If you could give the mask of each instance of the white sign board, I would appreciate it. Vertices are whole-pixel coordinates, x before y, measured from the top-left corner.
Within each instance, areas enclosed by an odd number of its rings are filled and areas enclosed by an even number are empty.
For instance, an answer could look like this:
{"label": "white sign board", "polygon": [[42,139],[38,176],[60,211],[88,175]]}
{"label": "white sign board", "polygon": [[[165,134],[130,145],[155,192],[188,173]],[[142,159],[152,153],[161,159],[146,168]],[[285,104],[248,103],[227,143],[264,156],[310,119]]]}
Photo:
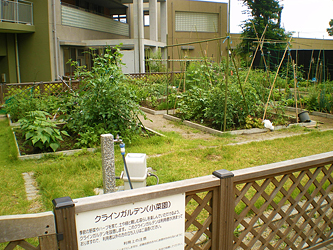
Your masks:
{"label": "white sign board", "polygon": [[156,249],[161,250],[165,249],[180,250],[184,250],[185,204],[185,194],[179,194],[135,203],[131,203],[119,206],[96,210],[76,214],[76,225],[79,250],[104,250],[108,249],[117,250],[121,250],[134,249],[139,250]]}

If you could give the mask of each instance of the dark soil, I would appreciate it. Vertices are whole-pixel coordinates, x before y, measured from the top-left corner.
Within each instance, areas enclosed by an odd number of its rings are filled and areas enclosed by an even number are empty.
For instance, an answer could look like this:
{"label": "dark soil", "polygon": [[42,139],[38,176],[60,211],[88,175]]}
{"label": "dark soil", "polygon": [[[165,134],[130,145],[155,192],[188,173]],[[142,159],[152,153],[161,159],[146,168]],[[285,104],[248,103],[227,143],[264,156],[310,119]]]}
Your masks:
{"label": "dark soil", "polygon": [[[43,150],[40,149],[27,144],[25,144],[25,139],[22,133],[19,129],[15,129],[15,133],[16,139],[19,149],[21,155],[35,154],[52,152],[54,151],[50,148]],[[68,136],[62,135],[63,141],[60,141],[60,146],[56,151],[56,152],[61,151],[76,149],[79,147],[75,147],[75,143],[77,143],[77,136],[72,136],[74,135]]]}

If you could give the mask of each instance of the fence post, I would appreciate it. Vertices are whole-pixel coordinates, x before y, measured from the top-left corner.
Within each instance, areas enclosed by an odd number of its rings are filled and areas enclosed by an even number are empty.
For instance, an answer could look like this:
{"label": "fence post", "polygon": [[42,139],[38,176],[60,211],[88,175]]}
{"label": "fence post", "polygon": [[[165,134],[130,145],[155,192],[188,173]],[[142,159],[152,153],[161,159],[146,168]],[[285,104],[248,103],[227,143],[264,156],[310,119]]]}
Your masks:
{"label": "fence post", "polygon": [[4,84],[6,83],[1,83],[0,92],[0,104],[4,103],[4,93],[3,88],[4,90]]}
{"label": "fence post", "polygon": [[219,204],[218,209],[218,235],[217,233],[218,238],[217,242],[218,248],[216,249],[223,250],[228,250],[233,249],[233,243],[234,221],[235,206],[234,189],[233,180],[234,174],[227,170],[218,170],[213,172],[213,175],[219,178],[220,180]]}
{"label": "fence post", "polygon": [[53,200],[55,220],[56,224],[56,228],[58,244],[60,250],[78,250],[76,230],[75,215],[75,210],[74,203],[70,197],[63,197],[59,198]]}
{"label": "fence post", "polygon": [[53,234],[51,235],[40,236],[39,239],[39,249],[42,250],[57,250],[58,248],[57,239],[56,235]]}

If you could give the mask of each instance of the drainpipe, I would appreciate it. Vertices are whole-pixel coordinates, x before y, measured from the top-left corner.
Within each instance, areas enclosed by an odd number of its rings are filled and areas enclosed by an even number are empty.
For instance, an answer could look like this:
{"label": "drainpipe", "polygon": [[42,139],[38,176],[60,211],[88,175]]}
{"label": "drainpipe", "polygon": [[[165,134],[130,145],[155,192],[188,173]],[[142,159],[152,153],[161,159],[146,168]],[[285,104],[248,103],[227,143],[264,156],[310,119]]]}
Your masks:
{"label": "drainpipe", "polygon": [[19,53],[18,44],[17,35],[15,32],[15,46],[16,62],[16,66],[17,82],[20,83],[21,83],[20,72],[19,57]]}
{"label": "drainpipe", "polygon": [[54,52],[55,70],[55,78],[58,79],[59,71],[59,56],[58,45],[58,41],[56,27],[56,11],[55,0],[52,0],[53,16],[53,29],[54,47]]}

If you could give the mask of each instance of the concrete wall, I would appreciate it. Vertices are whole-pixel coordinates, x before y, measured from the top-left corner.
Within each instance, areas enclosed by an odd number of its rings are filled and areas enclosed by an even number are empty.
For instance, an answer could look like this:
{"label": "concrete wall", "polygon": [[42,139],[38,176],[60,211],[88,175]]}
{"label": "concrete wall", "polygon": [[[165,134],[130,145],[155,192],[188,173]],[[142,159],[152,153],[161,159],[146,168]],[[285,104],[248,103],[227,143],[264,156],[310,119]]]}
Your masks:
{"label": "concrete wall", "polygon": [[43,1],[35,0],[31,0],[34,4],[34,17],[35,33],[18,34],[19,48],[19,55],[21,78],[21,82],[42,81],[47,81],[54,80],[53,72],[51,66],[50,42],[49,33],[53,31],[49,27],[49,0]]}
{"label": "concrete wall", "polygon": [[[291,49],[294,50],[300,49],[301,50],[333,50],[333,38],[331,39],[324,39],[326,40],[321,39],[303,38],[292,38],[291,43]],[[232,47],[236,47],[240,42],[241,41],[240,34],[231,34],[232,43]]]}
{"label": "concrete wall", "polygon": [[[15,48],[14,44],[15,44],[14,34],[12,34],[0,33],[0,48],[1,46],[0,55],[0,76],[5,73],[6,77],[6,81],[7,83],[12,82],[16,82],[17,80],[16,67]],[[1,83],[1,79],[0,77],[0,81]]]}
{"label": "concrete wall", "polygon": [[[221,37],[225,37],[227,33],[227,4],[223,3],[205,2],[182,0],[168,0],[168,45],[173,45],[182,43],[186,43],[204,40]],[[218,23],[217,32],[181,32],[175,31],[175,15],[176,11],[185,11],[203,13],[214,13],[218,14]],[[196,44],[190,44],[195,48],[191,50],[183,50],[179,47],[168,48],[168,54],[169,58],[184,58],[185,54],[189,58],[201,58],[205,56],[215,61],[220,61],[221,57],[226,55],[226,43],[222,44],[224,39],[206,43]],[[171,70],[179,70],[181,66],[179,63],[170,63]]]}

